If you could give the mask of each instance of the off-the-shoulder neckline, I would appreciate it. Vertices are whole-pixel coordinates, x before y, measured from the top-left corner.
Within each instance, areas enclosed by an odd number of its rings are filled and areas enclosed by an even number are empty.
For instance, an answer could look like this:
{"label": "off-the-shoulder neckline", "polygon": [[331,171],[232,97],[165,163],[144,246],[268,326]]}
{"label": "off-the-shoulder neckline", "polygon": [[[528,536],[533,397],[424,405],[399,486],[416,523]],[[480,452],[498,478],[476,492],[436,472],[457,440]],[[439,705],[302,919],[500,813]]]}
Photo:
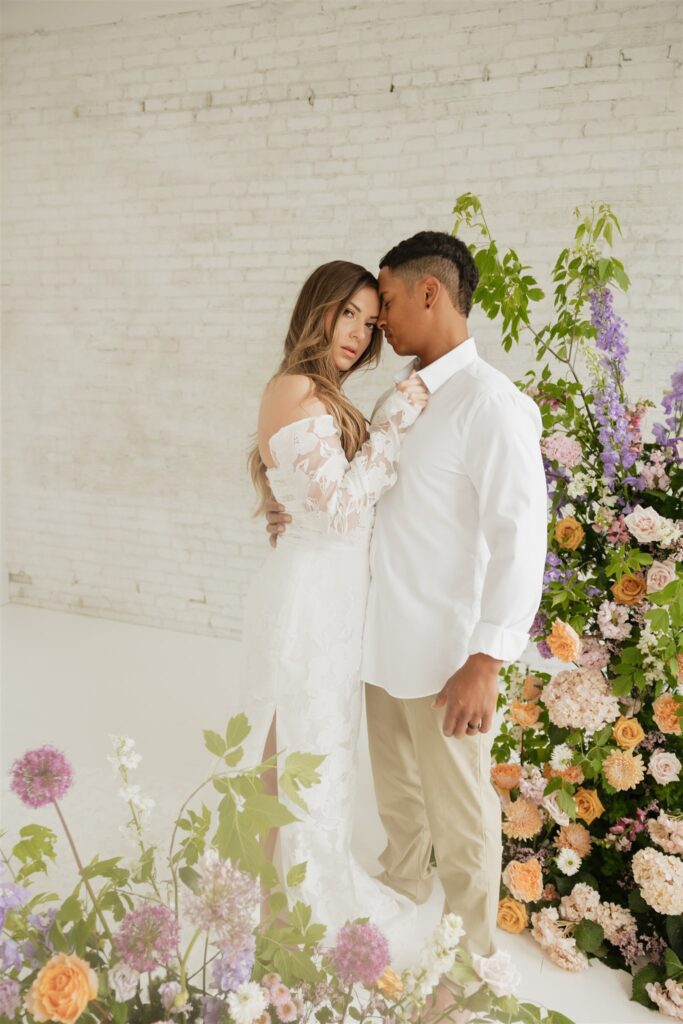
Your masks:
{"label": "off-the-shoulder neckline", "polygon": [[[334,422],[334,417],[329,413],[325,413],[302,417],[289,423],[278,429],[275,433],[271,435],[267,442],[272,456],[273,454],[272,443],[275,438],[292,428],[300,424],[315,420],[326,419],[330,419]],[[266,467],[266,473],[279,468],[277,465],[273,467]]]}

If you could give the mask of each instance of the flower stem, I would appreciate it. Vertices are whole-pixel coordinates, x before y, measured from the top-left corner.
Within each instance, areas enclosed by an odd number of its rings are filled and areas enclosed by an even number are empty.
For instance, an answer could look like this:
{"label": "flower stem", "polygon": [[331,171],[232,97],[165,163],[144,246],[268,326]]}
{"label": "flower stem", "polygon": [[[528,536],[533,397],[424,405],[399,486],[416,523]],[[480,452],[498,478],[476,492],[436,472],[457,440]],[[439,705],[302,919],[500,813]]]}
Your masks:
{"label": "flower stem", "polygon": [[89,880],[87,877],[74,842],[61,810],[57,801],[53,800],[52,802],[60,819],[78,867],[80,875],[87,891],[91,899],[96,913],[99,918],[105,933],[111,942],[113,940],[111,932],[104,916],[100,908]]}
{"label": "flower stem", "polygon": [[180,980],[181,988],[181,992],[186,992],[187,966],[190,952],[197,940],[202,933],[202,929],[197,929],[192,938],[188,946],[181,962],[181,975]]}

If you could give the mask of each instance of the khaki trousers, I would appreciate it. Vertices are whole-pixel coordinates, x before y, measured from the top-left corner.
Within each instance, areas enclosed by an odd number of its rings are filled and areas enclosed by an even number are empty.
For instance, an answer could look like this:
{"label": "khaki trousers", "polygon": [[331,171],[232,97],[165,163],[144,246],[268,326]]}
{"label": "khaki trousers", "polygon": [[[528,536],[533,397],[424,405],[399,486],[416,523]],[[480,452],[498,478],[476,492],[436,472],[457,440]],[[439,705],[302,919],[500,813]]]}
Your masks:
{"label": "khaki trousers", "polygon": [[411,699],[394,698],[381,687],[365,684],[370,756],[380,816],[389,841],[379,860],[384,870],[379,879],[421,904],[431,893],[435,871],[429,860],[434,845],[438,876],[446,892],[445,910],[460,915],[467,933],[462,944],[471,952],[486,956],[493,954],[502,858],[500,802],[490,780],[490,755],[495,731],[459,738],[445,737],[441,729],[445,711],[430,708],[435,696]]}

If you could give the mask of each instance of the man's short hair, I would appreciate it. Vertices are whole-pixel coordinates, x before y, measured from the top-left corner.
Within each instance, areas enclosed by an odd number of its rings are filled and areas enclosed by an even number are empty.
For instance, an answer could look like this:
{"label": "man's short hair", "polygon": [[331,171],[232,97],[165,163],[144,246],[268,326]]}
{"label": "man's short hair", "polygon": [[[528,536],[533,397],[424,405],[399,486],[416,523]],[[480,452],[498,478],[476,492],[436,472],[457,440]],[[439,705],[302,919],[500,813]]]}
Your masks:
{"label": "man's short hair", "polygon": [[460,239],[444,232],[432,231],[422,231],[394,246],[380,261],[379,268],[386,267],[402,276],[411,285],[424,276],[434,276],[443,284],[453,304],[464,316],[468,316],[472,306],[473,296],[479,280],[479,273],[474,260],[466,244]]}

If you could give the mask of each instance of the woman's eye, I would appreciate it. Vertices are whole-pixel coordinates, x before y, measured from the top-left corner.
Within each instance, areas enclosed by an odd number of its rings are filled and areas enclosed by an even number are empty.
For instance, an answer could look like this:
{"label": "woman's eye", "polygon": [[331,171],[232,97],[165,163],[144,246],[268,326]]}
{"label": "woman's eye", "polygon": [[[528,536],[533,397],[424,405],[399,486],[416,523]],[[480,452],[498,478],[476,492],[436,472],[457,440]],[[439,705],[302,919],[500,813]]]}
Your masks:
{"label": "woman's eye", "polygon": [[351,309],[348,308],[344,310],[344,315],[349,314],[352,318],[354,315],[354,311]]}
{"label": "woman's eye", "polygon": [[366,323],[366,328],[371,331],[376,327],[376,325],[373,321],[372,323]]}

